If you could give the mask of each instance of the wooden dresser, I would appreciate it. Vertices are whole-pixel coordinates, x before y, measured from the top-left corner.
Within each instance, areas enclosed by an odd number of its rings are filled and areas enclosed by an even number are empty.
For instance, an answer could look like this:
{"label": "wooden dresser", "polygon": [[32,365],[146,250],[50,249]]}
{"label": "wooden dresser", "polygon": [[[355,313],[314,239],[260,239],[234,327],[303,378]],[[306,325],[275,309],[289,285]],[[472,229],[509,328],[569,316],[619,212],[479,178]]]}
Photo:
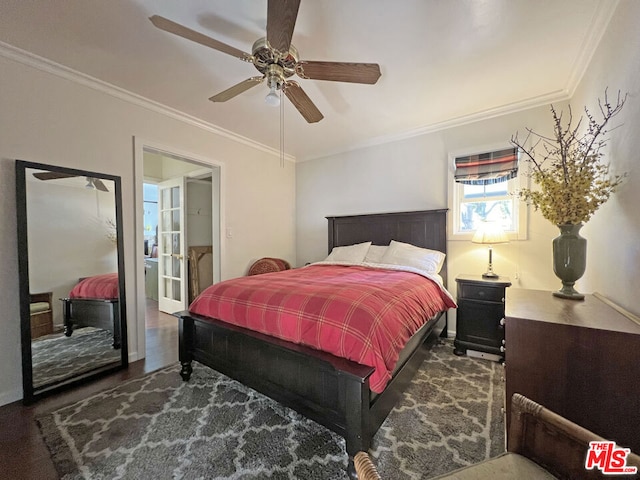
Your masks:
{"label": "wooden dresser", "polygon": [[[520,393],[587,429],[636,453],[640,453],[640,325],[622,311],[594,295],[587,295],[583,302],[558,298],[547,291],[509,288],[506,295],[505,317],[506,391],[508,400],[515,393]],[[510,401],[507,401],[507,429],[510,419]]]}

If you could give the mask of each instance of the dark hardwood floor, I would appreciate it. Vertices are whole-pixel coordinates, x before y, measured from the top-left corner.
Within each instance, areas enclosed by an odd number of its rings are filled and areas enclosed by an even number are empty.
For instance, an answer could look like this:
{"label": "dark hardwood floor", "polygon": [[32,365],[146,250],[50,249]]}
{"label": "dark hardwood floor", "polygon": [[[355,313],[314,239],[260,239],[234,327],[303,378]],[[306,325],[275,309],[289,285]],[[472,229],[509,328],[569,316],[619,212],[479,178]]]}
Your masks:
{"label": "dark hardwood floor", "polygon": [[54,395],[42,399],[30,406],[24,406],[21,401],[0,407],[0,477],[15,480],[41,480],[58,479],[47,448],[41,438],[35,419],[37,415],[77,401],[127,380],[158,369],[176,362],[178,358],[178,321],[175,317],[157,311],[157,302],[148,299],[146,318],[146,359],[131,363],[127,369]]}

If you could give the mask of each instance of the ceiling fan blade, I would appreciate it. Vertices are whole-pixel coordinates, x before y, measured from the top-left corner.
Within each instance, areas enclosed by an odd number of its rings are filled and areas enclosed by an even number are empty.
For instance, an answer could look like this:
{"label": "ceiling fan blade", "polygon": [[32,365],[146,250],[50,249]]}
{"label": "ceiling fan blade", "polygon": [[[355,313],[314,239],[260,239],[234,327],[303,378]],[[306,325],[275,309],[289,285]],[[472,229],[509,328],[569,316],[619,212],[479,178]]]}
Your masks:
{"label": "ceiling fan blade", "polygon": [[276,50],[281,54],[286,56],[288,54],[300,4],[300,0],[268,0],[267,25],[267,39],[271,47]]}
{"label": "ceiling fan blade", "polygon": [[265,76],[255,76],[247,79],[231,87],[226,90],[215,95],[209,98],[210,101],[215,102],[224,102],[238,95],[259,84],[264,80]]}
{"label": "ceiling fan blade", "polygon": [[109,191],[105,184],[99,179],[93,178],[92,177],[91,182],[97,190],[99,190],[104,192],[108,192]]}
{"label": "ceiling fan blade", "polygon": [[296,81],[287,81],[284,86],[284,92],[287,97],[297,109],[307,122],[312,123],[318,122],[324,118],[323,114],[318,109]]}
{"label": "ceiling fan blade", "polygon": [[33,176],[41,180],[47,180],[74,177],[78,175],[57,172],[49,171],[45,172],[37,172],[33,173]]}
{"label": "ceiling fan blade", "polygon": [[153,25],[160,29],[206,46],[248,62],[253,62],[253,56],[236,48],[181,25],[161,16],[154,15],[149,18]]}
{"label": "ceiling fan blade", "polygon": [[369,84],[375,84],[381,75],[379,64],[371,63],[328,62],[324,61],[300,61],[296,66],[296,73],[301,77],[307,79],[323,80],[345,82]]}

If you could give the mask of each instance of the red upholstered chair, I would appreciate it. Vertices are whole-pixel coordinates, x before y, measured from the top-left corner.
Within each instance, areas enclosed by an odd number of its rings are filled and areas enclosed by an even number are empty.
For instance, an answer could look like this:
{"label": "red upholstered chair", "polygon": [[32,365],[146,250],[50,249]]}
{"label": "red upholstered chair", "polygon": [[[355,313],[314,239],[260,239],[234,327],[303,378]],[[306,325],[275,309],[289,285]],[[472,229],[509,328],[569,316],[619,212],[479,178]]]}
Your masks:
{"label": "red upholstered chair", "polygon": [[286,261],[282,259],[267,257],[265,257],[260,259],[253,263],[249,270],[248,276],[261,274],[281,271],[291,269],[290,264]]}

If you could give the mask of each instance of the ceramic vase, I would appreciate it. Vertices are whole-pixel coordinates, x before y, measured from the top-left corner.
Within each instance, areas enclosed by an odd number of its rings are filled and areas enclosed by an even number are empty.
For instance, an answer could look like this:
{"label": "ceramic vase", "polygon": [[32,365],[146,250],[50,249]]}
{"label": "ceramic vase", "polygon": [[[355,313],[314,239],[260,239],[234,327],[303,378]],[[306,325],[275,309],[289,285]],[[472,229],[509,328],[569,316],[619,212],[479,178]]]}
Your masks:
{"label": "ceramic vase", "polygon": [[586,252],[587,240],[579,235],[582,224],[567,224],[563,225],[558,225],[561,234],[553,240],[553,264],[554,272],[558,278],[562,281],[562,288],[552,294],[558,297],[576,300],[580,300],[584,299],[584,295],[576,291],[574,287],[576,281],[582,277],[586,268]]}

